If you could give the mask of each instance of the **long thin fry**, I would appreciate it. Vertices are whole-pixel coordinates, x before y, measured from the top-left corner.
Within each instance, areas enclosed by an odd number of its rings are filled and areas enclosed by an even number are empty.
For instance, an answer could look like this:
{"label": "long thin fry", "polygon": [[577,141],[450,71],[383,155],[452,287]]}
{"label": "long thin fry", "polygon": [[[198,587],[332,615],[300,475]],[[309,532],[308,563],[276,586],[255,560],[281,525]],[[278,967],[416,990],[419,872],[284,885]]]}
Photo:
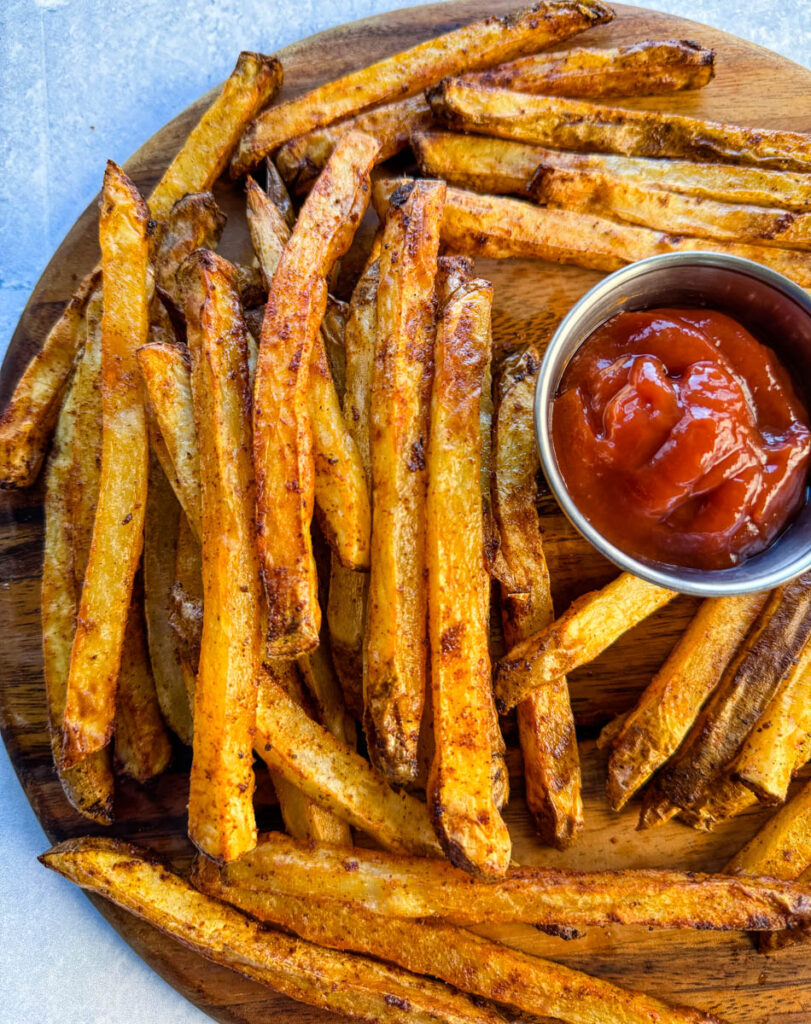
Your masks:
{"label": "long thin fry", "polygon": [[359,956],[332,951],[271,931],[218,901],[204,895],[136,847],[121,841],[88,838],[68,841],[53,848],[40,858],[41,862],[82,887],[99,894],[146,921],[208,959],[303,1002],[375,1024],[497,1024],[504,1019],[495,1011],[479,1006],[445,986]]}
{"label": "long thin fry", "polygon": [[437,37],[317,88],[296,99],[269,109],[248,127],[231,164],[231,175],[237,178],[286,141],[380,103],[415,95],[445,76],[476,69],[538,50],[597,24],[611,20],[613,12],[598,0],[566,0],[554,3],[549,0],[541,0],[531,7],[504,17],[490,17]]}
{"label": "long thin fry", "polygon": [[102,322],[102,442],[100,488],[93,529],[93,539],[85,576],[72,651],[64,715],[63,765],[69,767],[106,745],[112,735],[117,677],[133,581],[142,550],[148,467],[148,447],[141,389],[135,354],[148,334],[148,299],[147,290],[149,210],[133,184],[118,167],[110,161],[105,174],[100,217],[104,303]]}

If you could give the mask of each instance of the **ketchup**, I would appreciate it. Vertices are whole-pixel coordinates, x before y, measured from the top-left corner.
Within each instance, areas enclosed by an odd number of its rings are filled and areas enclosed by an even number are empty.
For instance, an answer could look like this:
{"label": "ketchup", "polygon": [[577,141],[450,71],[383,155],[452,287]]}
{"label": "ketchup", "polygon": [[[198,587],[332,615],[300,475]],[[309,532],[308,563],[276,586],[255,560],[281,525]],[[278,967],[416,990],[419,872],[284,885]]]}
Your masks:
{"label": "ketchup", "polygon": [[767,547],[804,503],[811,442],[808,416],[777,356],[728,315],[706,310],[665,308],[618,314],[593,332],[568,365],[552,410],[552,438],[559,467],[574,502],[594,527],[619,548],[642,559],[702,569],[729,568]]}

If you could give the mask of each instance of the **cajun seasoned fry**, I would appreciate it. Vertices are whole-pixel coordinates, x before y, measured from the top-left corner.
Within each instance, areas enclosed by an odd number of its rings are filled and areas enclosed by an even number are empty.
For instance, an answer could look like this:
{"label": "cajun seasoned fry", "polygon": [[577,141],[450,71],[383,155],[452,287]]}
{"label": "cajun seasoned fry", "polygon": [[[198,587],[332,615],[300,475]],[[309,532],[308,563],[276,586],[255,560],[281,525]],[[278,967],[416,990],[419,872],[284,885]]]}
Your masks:
{"label": "cajun seasoned fry", "polygon": [[40,857],[40,862],[84,888],[97,893],[138,916],[206,958],[305,1003],[376,1024],[502,1024],[504,1019],[492,1009],[476,1007],[470,1000],[443,985],[362,957],[328,950],[267,929],[219,901],[206,896],[133,845],[117,840],[88,838],[63,842]]}
{"label": "cajun seasoned fry", "polygon": [[[740,814],[758,802],[752,792],[741,783],[733,780],[727,773],[714,781],[712,788],[690,807],[678,810],[679,820],[700,831],[712,831],[716,825]],[[655,798],[657,784],[656,779],[646,792],[640,817],[640,828],[644,827],[642,823],[642,819],[649,801]],[[675,804],[668,805],[675,808]],[[663,802],[668,799],[663,797]]]}
{"label": "cajun seasoned fry", "polygon": [[117,678],[134,577],[142,549],[148,466],[148,448],[144,412],[135,352],[146,340],[148,329],[148,298],[147,291],[149,210],[132,182],[113,162],[107,163],[100,212],[100,234],[104,296],[101,345],[102,387],[102,436],[101,471],[92,542],[83,585],[66,693],[62,765],[70,768],[89,754],[106,746],[112,736]]}
{"label": "cajun seasoned fry", "polygon": [[720,683],[673,760],[666,765],[657,778],[658,789],[680,808],[688,808],[695,803],[712,787],[717,776],[730,765],[784,679],[790,674],[799,655],[811,636],[811,577],[807,574],[771,593],[735,658],[729,663]]}
{"label": "cajun seasoned fry", "polygon": [[257,479],[257,519],[261,563],[268,602],[268,654],[273,657],[292,657],[317,647],[320,616],[310,530],[313,507],[313,478],[312,447],[307,397],[309,359],[326,303],[326,277],[333,263],[349,246],[368,199],[370,170],[378,148],[375,140],[358,132],[343,137],[306,201],[274,275],[265,314],[254,392],[254,461]]}
{"label": "cajun seasoned fry", "polygon": [[179,294],[176,281],[176,272],[185,258],[197,248],[216,248],[225,226],[226,220],[210,191],[185,194],[173,204],[166,218],[165,227],[161,234],[154,260],[156,279],[156,288],[179,310],[182,306],[182,298]]}
{"label": "cajun seasoned fry", "polygon": [[320,805],[371,836],[387,849],[434,857],[441,854],[425,805],[413,797],[390,789],[382,776],[368,761],[307,716],[279,683],[272,673],[264,672],[260,681],[256,726],[256,750],[272,770],[282,775]]}
{"label": "cajun seasoned fry", "polygon": [[182,662],[190,668],[192,677],[196,676],[198,670],[202,638],[204,600],[202,547],[195,537],[187,520],[183,517],[179,524],[175,550],[174,581],[171,589],[170,602],[170,624],[176,639],[176,645]]}
{"label": "cajun seasoned fry", "polygon": [[108,747],[88,756],[73,768],[61,769],[62,725],[71,647],[76,625],[76,615],[87,557],[87,544],[80,537],[92,534],[93,510],[98,494],[98,472],[97,457],[101,449],[101,341],[100,334],[101,296],[99,291],[89,301],[85,319],[86,343],[57,422],[53,451],[47,466],[45,492],[45,543],[42,576],[41,605],[43,640],[43,663],[53,759],[67,799],[77,811],[101,825],[112,822],[114,784]]}
{"label": "cajun seasoned fry", "polygon": [[582,596],[562,616],[516,646],[499,662],[495,680],[495,690],[499,710],[504,713],[540,686],[552,681],[591,661],[626,632],[675,597],[675,593],[637,578],[628,573],[623,573],[606,587]]}
{"label": "cajun seasoned fry", "polygon": [[252,753],[257,681],[261,650],[261,593],[254,521],[254,479],[250,456],[250,396],[248,378],[246,334],[231,266],[208,250],[198,250],[185,261],[179,275],[184,298],[188,340],[192,358],[192,386],[201,471],[204,606],[201,649],[194,701],[194,738],[189,801],[189,836],[206,855],[225,861],[238,857],[256,843],[253,801]]}
{"label": "cajun seasoned fry", "polygon": [[772,817],[750,841],[732,859],[725,868],[726,873],[735,875],[764,876],[788,880],[797,879],[811,864],[811,783],[806,783],[803,789]]}
{"label": "cajun seasoned fry", "polygon": [[620,810],[628,801],[676,751],[688,733],[703,705],[718,684],[726,667],[751,627],[765,600],[765,595],[755,595],[710,599],[704,602],[662,667],[651,682],[613,740],[608,766],[607,792],[613,810]]}
{"label": "cajun seasoned fry", "polygon": [[[495,452],[494,507],[500,539],[502,614],[506,642],[513,646],[548,625],[554,618],[548,570],[544,554],[537,508],[537,479],[539,468],[532,411],[540,358],[533,348],[507,358],[502,367],[497,387],[498,399],[494,436]],[[564,676],[537,689],[517,706],[517,721],[523,758],[526,803],[543,840],[559,848],[572,844],[583,826],[579,757],[568,687]]]}
{"label": "cajun seasoned fry", "polygon": [[434,286],[445,185],[437,182],[417,182],[393,196],[387,216],[380,259],[376,333],[371,398],[372,558],[367,613],[364,677],[364,723],[372,759],[393,784],[413,783],[418,771],[417,747],[426,686],[427,601],[423,581],[425,558],[424,508],[426,480],[425,446],[428,435],[435,303]]}
{"label": "cajun seasoned fry", "polygon": [[322,630],[319,647],[308,655],[302,656],[298,661],[299,668],[306,685],[317,707],[319,720],[336,737],[354,748],[357,741],[355,724],[345,707],[339,682],[333,668],[329,635],[326,630]]}
{"label": "cajun seasoned fry", "polygon": [[291,230],[294,225],[296,216],[289,193],[283,179],[272,158],[268,157],[265,162],[266,180],[266,194],[273,204],[280,212],[285,223]]}
{"label": "cajun seasoned fry", "polygon": [[469,84],[462,80],[446,78],[426,94],[438,121],[456,129],[509,138],[559,149],[651,157],[687,157],[695,161],[741,164],[773,169],[804,172],[811,170],[811,135],[795,132],[735,126],[649,110],[634,110],[557,97],[537,97],[526,93]]}
{"label": "cajun seasoned fry", "polygon": [[481,503],[481,389],[490,356],[490,317],[493,287],[479,279],[459,286],[445,302],[437,327],[427,460],[428,478],[425,543],[431,660],[431,681],[435,750],[427,787],[427,799],[437,834],[451,862],[485,878],[503,875],[510,861],[511,840],[494,801],[491,779],[492,697],[488,643],[490,585],[485,566],[483,514]]}
{"label": "cajun seasoned fry", "polygon": [[231,164],[231,177],[239,177],[285,142],[344,117],[352,116],[371,106],[416,95],[446,76],[504,61],[532,52],[581,32],[591,26],[610,21],[614,15],[608,7],[597,0],[566,0],[554,3],[549,0],[541,0],[531,7],[504,17],[490,17],[437,37],[317,88],[302,96],[267,110],[248,127]]}
{"label": "cajun seasoned fry", "polygon": [[612,924],[636,924],[659,928],[680,928],[770,930],[797,927],[811,920],[811,890],[806,886],[764,878],[747,880],[726,876],[651,870],[579,872],[529,867],[512,867],[503,880],[481,881],[445,862],[355,848],[350,858],[342,848],[298,842],[280,833],[269,833],[253,851],[224,869],[224,883],[256,890],[335,900],[356,904],[371,912],[399,918],[441,918],[458,925],[513,923],[551,924],[577,928]]}
{"label": "cajun seasoned fry", "polygon": [[429,974],[472,994],[507,1004],[534,1017],[540,1014],[573,1024],[681,1024],[714,1024],[717,1018],[701,1011],[667,1006],[656,998],[626,990],[547,960],[518,951],[465,930],[437,921],[414,921],[375,914],[348,903],[304,898],[224,884],[216,866],[198,857],[192,872],[192,884],[206,893],[231,904],[258,919],[282,927],[320,945],[365,953],[392,962],[420,974]]}
{"label": "cajun seasoned fry", "polygon": [[503,88],[522,93],[537,93],[549,96],[584,97],[639,96],[665,93],[702,87],[712,80],[714,73],[714,52],[686,39],[685,40],[646,41],[614,48],[574,48],[562,53],[538,53],[489,69],[460,76],[465,83],[479,86]]}
{"label": "cajun seasoned fry", "polygon": [[482,193],[528,195],[529,185],[545,151],[538,147],[509,140],[471,136],[444,131],[418,131],[411,136],[411,144],[424,176],[441,178],[456,186]]}

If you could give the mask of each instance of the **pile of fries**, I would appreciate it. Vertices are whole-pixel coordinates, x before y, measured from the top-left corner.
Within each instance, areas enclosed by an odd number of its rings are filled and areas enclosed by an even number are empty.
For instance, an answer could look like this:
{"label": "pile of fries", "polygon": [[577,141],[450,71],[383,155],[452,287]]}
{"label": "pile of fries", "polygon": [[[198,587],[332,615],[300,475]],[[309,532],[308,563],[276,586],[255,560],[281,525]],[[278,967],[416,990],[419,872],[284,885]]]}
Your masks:
{"label": "pile of fries", "polygon": [[[246,53],[147,200],[117,165],[107,164],[100,209],[101,265],[81,284],[22,377],[0,423],[0,484],[30,486],[48,454],[42,605],[45,676],[54,761],[69,802],[98,826],[112,822],[116,773],[145,783],[166,769],[176,742],[192,746],[188,831],[199,855],[188,881],[123,841],[94,837],[61,843],[42,862],[135,913],[214,961],[308,1003],[369,1021],[501,1022],[496,1004],[577,1024],[699,1024],[717,1020],[513,950],[466,930],[478,924],[525,921],[562,934],[606,924],[756,930],[765,949],[811,932],[811,804],[806,789],[718,876],[665,871],[571,872],[515,867],[503,816],[509,785],[499,714],[516,710],[528,806],[542,843],[566,848],[583,828],[578,748],[566,677],[676,595],[625,574],[555,618],[537,508],[539,471],[531,409],[541,354],[528,347],[492,364],[491,283],[474,276],[472,256],[529,256],[605,269],[669,248],[742,252],[811,285],[804,215],[811,189],[811,137],[717,125],[593,104],[590,99],[703,87],[713,76],[713,53],[691,42],[649,41],[621,48],[538,52],[614,17],[601,0],[541,0],[526,11],[473,23],[274,107],[283,72],[276,58]],[[635,708],[606,729],[609,800],[617,810],[647,783],[642,826],[676,816],[705,828],[758,800],[777,805],[811,754],[811,579],[804,577],[770,594],[707,601]],[[246,174],[246,213],[255,259],[237,267],[215,252],[225,220],[209,190],[229,164],[234,178]],[[288,832],[258,837],[253,790],[264,761]],[[426,177],[397,178],[376,168],[410,145]],[[507,654],[491,665],[491,584],[494,580]],[[341,260],[359,268],[348,305],[329,294]],[[372,200],[381,222],[371,248],[358,229]],[[380,851],[352,847],[355,828]]]}

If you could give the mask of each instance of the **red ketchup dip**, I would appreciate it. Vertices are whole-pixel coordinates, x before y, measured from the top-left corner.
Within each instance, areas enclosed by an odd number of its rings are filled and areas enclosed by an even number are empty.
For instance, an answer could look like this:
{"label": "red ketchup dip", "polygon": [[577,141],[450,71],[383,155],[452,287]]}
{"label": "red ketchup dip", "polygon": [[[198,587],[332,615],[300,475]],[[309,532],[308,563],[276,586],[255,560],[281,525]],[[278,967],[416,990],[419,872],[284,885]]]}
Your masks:
{"label": "red ketchup dip", "polygon": [[775,354],[726,314],[702,309],[665,308],[618,314],[596,329],[577,351],[565,372],[552,408],[552,439],[558,464],[572,499],[591,524],[615,546],[640,559],[707,570],[732,567],[770,545],[805,502],[811,440],[808,414]]}

